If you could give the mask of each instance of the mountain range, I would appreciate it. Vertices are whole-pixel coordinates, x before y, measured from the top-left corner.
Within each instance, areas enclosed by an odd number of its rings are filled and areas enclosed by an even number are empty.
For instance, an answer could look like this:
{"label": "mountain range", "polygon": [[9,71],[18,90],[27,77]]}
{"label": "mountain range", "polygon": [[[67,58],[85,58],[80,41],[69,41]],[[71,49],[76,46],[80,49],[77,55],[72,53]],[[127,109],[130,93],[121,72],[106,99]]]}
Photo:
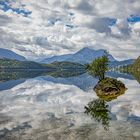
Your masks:
{"label": "mountain range", "polygon": [[119,70],[125,73],[129,73],[134,76],[136,80],[140,83],[140,55],[133,63],[133,64],[121,67]]}
{"label": "mountain range", "polygon": [[[55,61],[60,62],[65,61],[74,62],[82,64],[85,64],[90,63],[95,59],[104,55],[105,55],[105,50],[102,49],[96,50],[91,49],[87,47],[84,48],[73,54],[69,54],[65,55],[54,56],[50,58],[47,58],[41,61],[41,63],[45,63],[46,64],[51,63]],[[109,60],[111,61],[115,61],[115,60],[112,55],[109,54]]]}
{"label": "mountain range", "polygon": [[127,60],[119,61],[115,60],[117,61],[111,61],[109,66],[112,68],[119,67],[119,66],[123,66],[126,65],[124,66],[132,64],[135,62],[135,59],[129,59]]}
{"label": "mountain range", "polygon": [[[13,87],[26,81],[26,79],[28,79],[38,77],[41,79],[55,83],[58,83],[68,85],[74,85],[78,87],[83,90],[86,90],[93,86],[97,84],[98,80],[92,76],[87,74],[88,73],[83,73],[79,71],[77,71],[78,73],[73,72],[67,73],[65,73],[69,71],[60,72],[58,71],[43,72],[43,71],[22,71],[18,72],[6,72],[0,73],[0,91],[9,89]],[[128,74],[124,74],[117,72],[108,72],[106,75],[110,77],[117,78],[123,78],[131,80],[134,80],[134,77]]]}
{"label": "mountain range", "polygon": [[6,49],[0,48],[0,57],[1,59],[5,58],[14,60],[25,61],[26,60],[25,57],[22,56],[17,54],[14,52],[10,50]]}
{"label": "mountain range", "polygon": [[[104,49],[94,50],[87,47],[84,48],[75,53],[71,54],[61,55],[55,56],[48,58],[45,59],[39,62],[40,63],[45,64],[49,64],[53,63],[53,65],[58,65],[55,63],[63,62],[70,64],[69,62],[76,63],[77,66],[78,63],[84,65],[82,64],[87,64],[92,62],[93,60],[106,54],[106,53]],[[22,61],[27,61],[26,58],[10,50],[0,48],[0,59],[6,59],[4,58],[8,59]],[[107,55],[109,56],[110,63],[110,67],[115,67],[119,66],[132,64],[134,61],[134,59],[132,59],[121,61],[117,61],[111,54]]]}
{"label": "mountain range", "polygon": [[[73,54],[62,55],[50,57],[51,58],[47,58],[41,61],[41,63],[45,63],[46,64],[56,62],[63,62],[61,61],[73,62],[83,64],[87,64],[92,62],[93,60],[106,54],[106,51],[104,49],[94,50],[87,47],[84,48]],[[110,67],[116,67],[125,65],[129,65],[133,63],[134,63],[135,60],[134,59],[130,59],[121,61],[116,60],[111,54],[108,55],[110,63]]]}
{"label": "mountain range", "polygon": [[49,64],[45,64],[39,63],[32,61],[21,61],[15,60],[4,58],[0,59],[0,70],[4,70],[8,71],[13,70],[14,72],[14,70],[18,71],[27,70],[32,71],[30,70],[34,71],[35,70],[40,71],[44,70],[42,71],[59,71],[61,75],[63,70],[63,75],[67,74],[67,72],[65,74],[64,71],[68,71],[69,71],[71,75],[74,71],[76,72],[78,71],[84,73],[85,71],[85,66],[81,64],[73,62],[64,62],[66,61],[60,62],[54,62]]}

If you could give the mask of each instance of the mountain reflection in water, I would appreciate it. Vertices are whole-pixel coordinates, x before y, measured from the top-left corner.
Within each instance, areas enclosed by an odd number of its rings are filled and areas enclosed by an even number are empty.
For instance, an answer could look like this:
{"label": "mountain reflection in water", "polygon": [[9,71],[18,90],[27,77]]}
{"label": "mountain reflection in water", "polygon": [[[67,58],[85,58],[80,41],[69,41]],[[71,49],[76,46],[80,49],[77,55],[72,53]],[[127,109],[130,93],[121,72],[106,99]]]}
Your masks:
{"label": "mountain reflection in water", "polygon": [[[78,71],[72,71],[64,70],[62,71],[47,71],[49,72],[41,71],[0,71],[0,91],[3,90],[9,89],[19,84],[24,82],[28,79],[37,77],[41,77],[45,80],[52,81],[56,83],[58,83],[74,85],[78,86],[80,89],[85,90],[92,86],[95,86],[96,82],[97,84],[98,79],[94,78],[83,71],[84,70]],[[109,72],[108,71],[107,76],[115,78],[122,78],[131,80],[135,80],[133,76],[125,73],[126,74],[114,72]]]}
{"label": "mountain reflection in water", "polygon": [[[0,93],[0,139],[4,140],[8,139],[13,140],[38,140],[36,139],[43,140],[53,140],[94,140],[92,139],[100,140],[104,139],[109,140],[115,139],[116,140],[140,139],[140,132],[139,134],[140,126],[140,101],[140,95],[139,97],[140,86],[138,82],[132,78],[127,75],[123,76],[123,75],[112,74],[124,83],[128,89],[125,93],[115,99],[108,102],[99,98],[93,90],[93,87],[97,84],[98,80],[87,74],[86,73],[77,75],[69,76],[58,74],[58,77],[56,73],[52,75],[40,75],[26,77],[24,76],[19,76],[19,78],[2,78],[0,85],[1,90]],[[88,116],[85,112],[85,107],[86,105]]]}

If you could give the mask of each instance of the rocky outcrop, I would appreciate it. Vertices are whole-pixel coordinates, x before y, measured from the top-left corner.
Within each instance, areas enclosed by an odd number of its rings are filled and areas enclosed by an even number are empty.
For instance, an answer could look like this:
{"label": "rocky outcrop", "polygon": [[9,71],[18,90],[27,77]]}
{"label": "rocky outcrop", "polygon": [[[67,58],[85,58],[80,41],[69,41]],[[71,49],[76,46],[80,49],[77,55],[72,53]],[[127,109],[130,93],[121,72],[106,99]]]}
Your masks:
{"label": "rocky outcrop", "polygon": [[108,77],[98,82],[96,86],[94,87],[94,91],[95,91],[98,97],[106,101],[110,101],[117,98],[119,96],[123,94],[124,94],[127,89],[125,86],[125,84],[124,84],[120,81],[116,79],[110,78],[109,79]]}

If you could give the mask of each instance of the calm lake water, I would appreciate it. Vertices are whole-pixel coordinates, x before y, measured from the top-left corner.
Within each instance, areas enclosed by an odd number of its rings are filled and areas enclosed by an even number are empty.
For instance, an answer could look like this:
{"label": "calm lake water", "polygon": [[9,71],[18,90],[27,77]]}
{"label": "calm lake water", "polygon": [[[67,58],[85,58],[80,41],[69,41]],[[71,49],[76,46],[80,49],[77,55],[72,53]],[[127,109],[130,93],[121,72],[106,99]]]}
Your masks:
{"label": "calm lake water", "polygon": [[[13,72],[12,74],[8,73],[1,74],[0,81],[0,139],[5,140],[140,140],[140,84],[130,75],[111,72],[107,74],[120,80],[125,84],[128,89],[124,94],[113,100],[109,102],[102,102],[93,90],[93,88],[98,81],[97,79],[85,73],[85,74],[80,73],[75,75],[61,75],[56,73],[52,73],[47,75],[39,73],[22,73]],[[88,105],[96,103],[96,110],[93,106],[93,117],[90,113],[86,113],[86,107],[90,106]],[[98,109],[103,108],[103,112],[99,113]]]}

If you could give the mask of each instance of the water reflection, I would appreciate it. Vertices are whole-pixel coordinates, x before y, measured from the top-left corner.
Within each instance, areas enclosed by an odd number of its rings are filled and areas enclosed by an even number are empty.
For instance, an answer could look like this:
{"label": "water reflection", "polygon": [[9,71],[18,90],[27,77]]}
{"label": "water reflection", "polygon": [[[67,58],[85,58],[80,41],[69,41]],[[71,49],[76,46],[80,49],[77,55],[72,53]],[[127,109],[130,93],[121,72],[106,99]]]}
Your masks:
{"label": "water reflection", "polygon": [[121,95],[125,94],[126,89],[125,84],[118,80],[113,78],[108,78],[108,77],[102,80],[103,81],[98,81],[97,85],[94,88],[94,92],[95,90],[96,94],[99,98],[99,99],[89,102],[87,106],[85,106],[85,113],[89,115],[96,120],[96,121],[101,123],[105,130],[109,130],[109,121],[112,119],[108,116],[110,116],[109,105],[106,103],[116,99]]}
{"label": "water reflection", "polygon": [[[65,70],[61,71],[35,71],[37,70],[31,71],[26,71],[23,70],[19,71],[0,71],[0,91],[10,89],[14,87],[19,84],[23,83],[24,82],[28,79],[38,77],[42,77],[44,80],[56,82],[56,83],[73,84],[79,86],[81,88],[83,88],[82,83],[78,82],[82,80],[80,80],[83,76],[81,78],[79,76],[83,74],[84,72],[82,70],[76,71],[69,71]],[[93,84],[94,80],[92,82],[92,78],[90,78],[90,80],[88,84],[90,83]],[[75,77],[78,77],[77,80],[75,80]],[[69,80],[65,80],[68,79],[69,77]],[[87,81],[86,78],[85,81]],[[86,88],[86,83],[85,86]]]}
{"label": "water reflection", "polygon": [[85,111],[86,109],[85,113],[86,113],[96,120],[98,122],[102,124],[105,130],[108,130],[109,128],[109,122],[111,119],[109,116],[110,111],[109,110],[109,105],[106,103],[107,102],[101,99],[96,99],[98,100],[94,100],[90,102],[89,102],[87,106],[85,106]]}
{"label": "water reflection", "polygon": [[[134,139],[139,139],[140,137],[139,133],[140,127],[140,102],[140,98],[139,94],[140,88],[139,84],[134,80],[129,80],[122,78],[119,79],[125,83],[128,88],[125,94],[117,97],[117,100],[113,100],[108,102],[100,98],[98,100],[96,94],[93,90],[93,85],[95,85],[98,81],[94,78],[86,74],[83,74],[78,76],[65,78],[61,77],[57,78],[50,76],[42,76],[26,80],[22,83],[16,85],[10,89],[2,91],[0,91],[0,135],[4,140],[8,139],[8,135],[10,135],[10,140],[16,140],[15,136],[19,137],[19,135],[22,137],[21,140],[29,139],[36,140],[50,139],[73,140],[86,140],[84,139],[92,140],[95,138],[98,140],[106,139],[104,140],[121,139],[126,140],[127,138]],[[88,115],[84,113],[87,108]],[[95,117],[91,117],[92,114]],[[102,125],[105,127],[100,127]],[[85,92],[85,88],[87,89]],[[86,105],[86,109],[84,108]],[[36,137],[38,134],[38,138]]]}
{"label": "water reflection", "polygon": [[[57,83],[72,85],[74,85],[78,87],[83,90],[87,90],[91,87],[95,85],[97,82],[99,80],[89,75],[83,71],[66,71],[62,70],[64,71],[59,70],[61,71],[47,71],[49,72],[41,71],[0,71],[0,91],[12,88],[13,87],[24,82],[28,79],[30,78],[41,77],[45,80]],[[107,76],[117,78],[119,77],[127,79],[134,80],[134,79],[131,75],[121,74],[114,72],[109,72],[108,71]]]}
{"label": "water reflection", "polygon": [[59,77],[66,78],[80,75],[84,73],[86,72],[82,70],[80,71],[81,70],[77,71],[73,71],[75,70],[71,71],[69,69],[69,71],[67,70],[53,71],[54,70],[50,71],[35,71],[37,70],[31,71],[22,70],[20,71],[0,71],[0,79],[1,83],[3,81],[14,80],[26,78],[32,78],[40,76],[48,76],[46,75],[52,76],[56,78]]}

